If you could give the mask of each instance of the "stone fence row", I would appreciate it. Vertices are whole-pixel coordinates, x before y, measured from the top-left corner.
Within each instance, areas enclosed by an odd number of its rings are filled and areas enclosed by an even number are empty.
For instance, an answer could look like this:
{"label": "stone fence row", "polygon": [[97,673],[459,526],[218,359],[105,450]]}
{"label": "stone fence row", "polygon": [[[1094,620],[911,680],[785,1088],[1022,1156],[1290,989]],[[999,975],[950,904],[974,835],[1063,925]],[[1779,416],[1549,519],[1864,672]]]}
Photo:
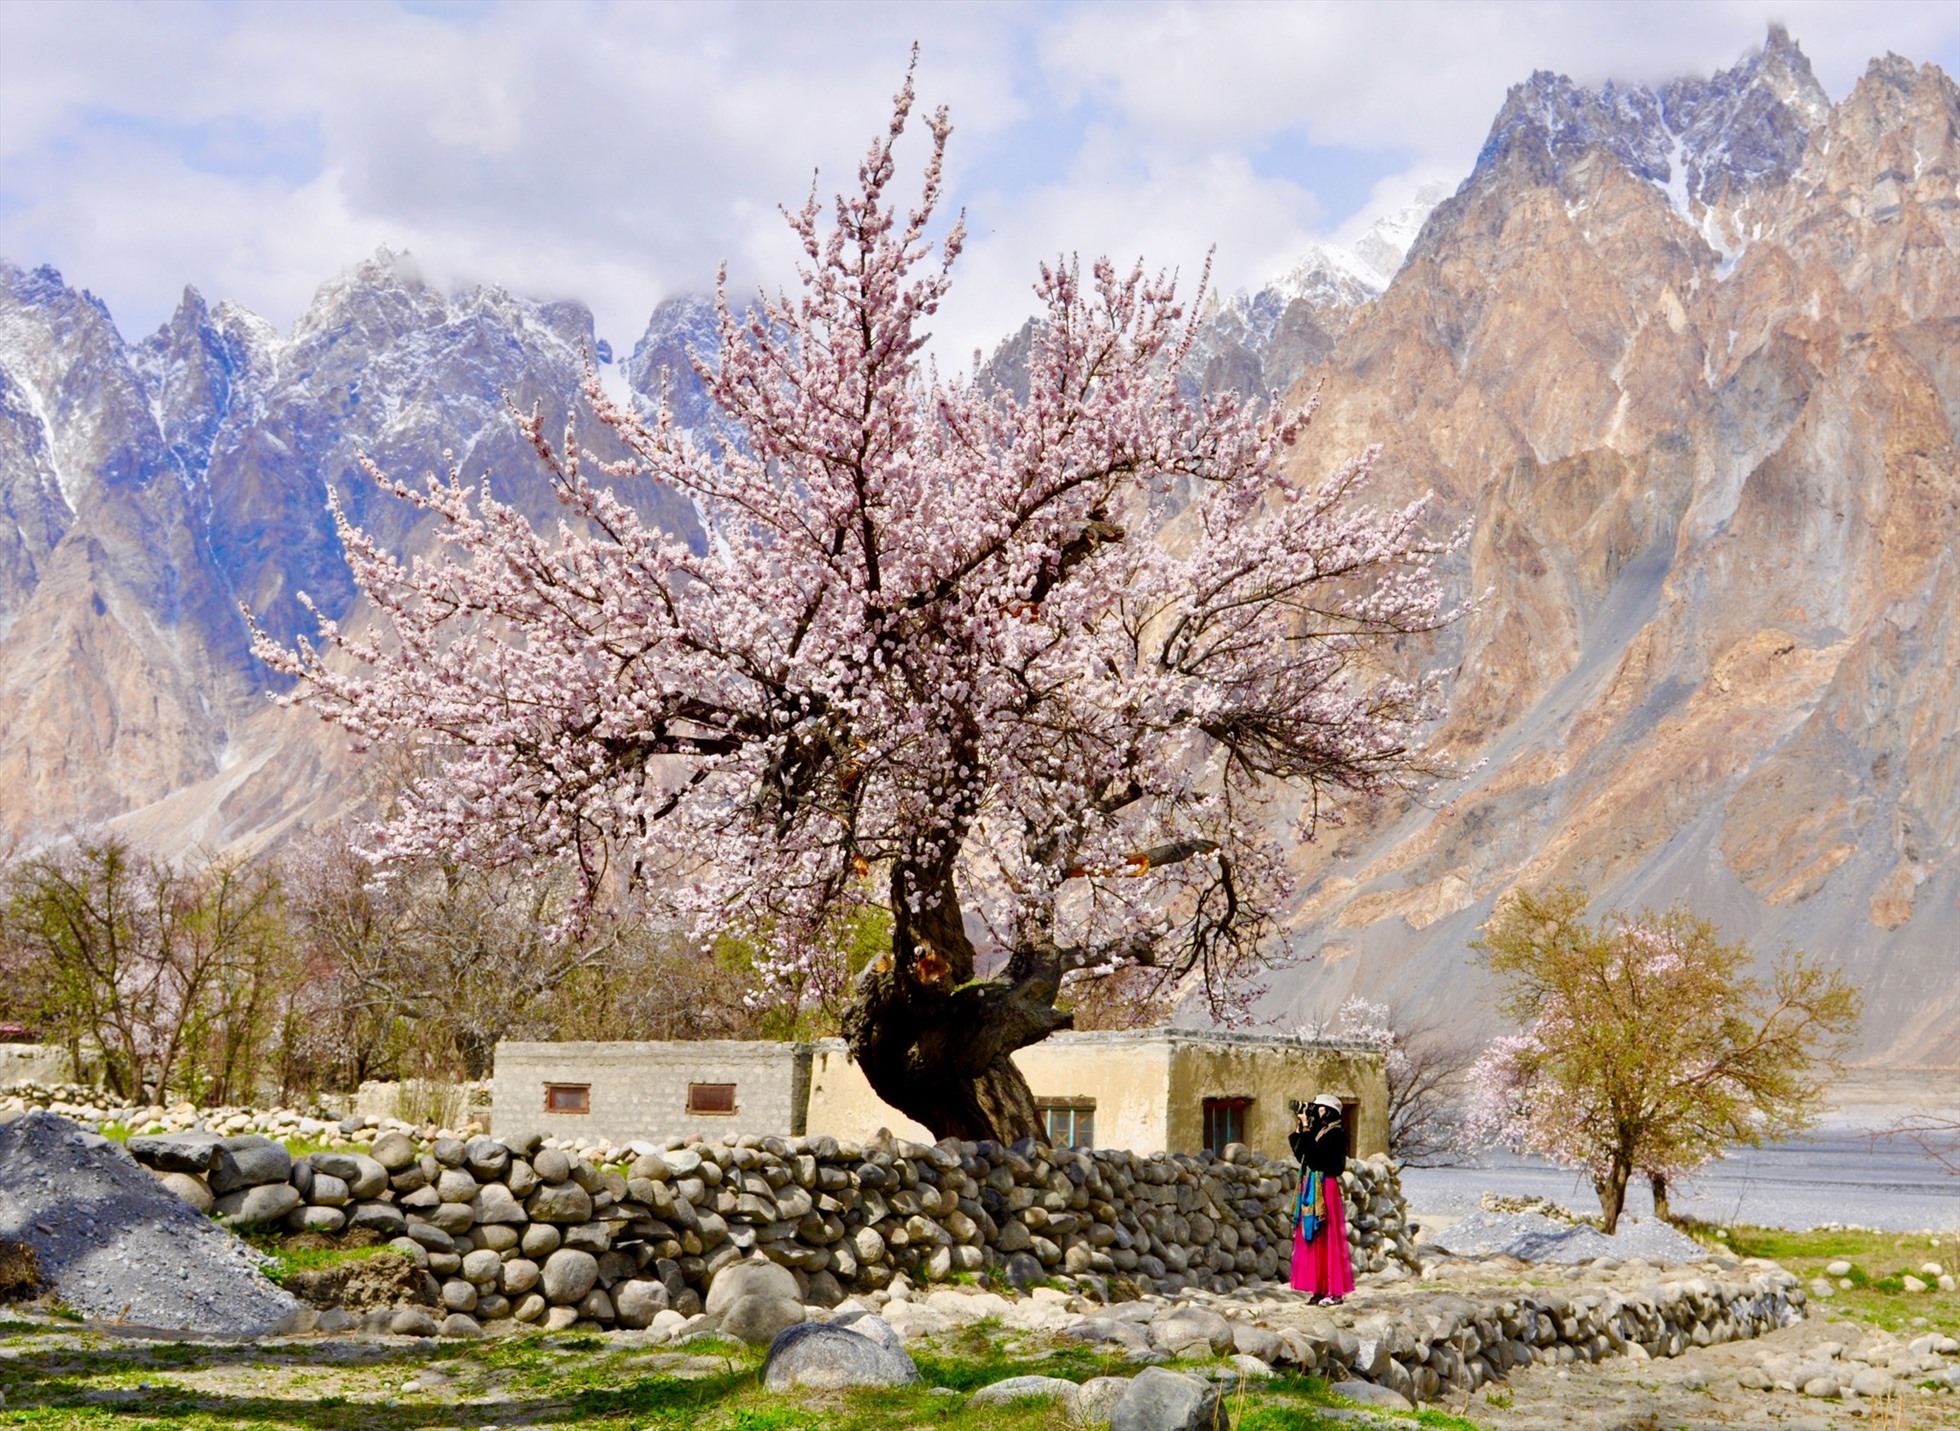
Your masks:
{"label": "stone fence row", "polygon": [[[858,1145],[825,1137],[759,1138],[666,1146],[620,1168],[599,1168],[536,1139],[437,1139],[425,1152],[403,1133],[384,1133],[367,1152],[318,1152],[296,1159],[265,1137],[191,1132],[130,1138],[129,1152],[188,1202],[213,1210],[232,1224],[332,1234],[368,1228],[429,1270],[449,1311],[555,1324],[644,1325],[661,1309],[694,1312],[719,1269],[757,1253],[792,1272],[807,1303],[834,1305],[851,1292],[885,1287],[902,1271],[913,1284],[979,1273],[1021,1288],[1045,1281],[1074,1287],[1098,1299],[1196,1286],[1223,1292],[1254,1281],[1286,1278],[1297,1170],[1233,1145],[1224,1158],[949,1141],[932,1146],[885,1138]],[[1356,1271],[1415,1264],[1397,1171],[1385,1156],[1351,1163],[1343,1178]]]}

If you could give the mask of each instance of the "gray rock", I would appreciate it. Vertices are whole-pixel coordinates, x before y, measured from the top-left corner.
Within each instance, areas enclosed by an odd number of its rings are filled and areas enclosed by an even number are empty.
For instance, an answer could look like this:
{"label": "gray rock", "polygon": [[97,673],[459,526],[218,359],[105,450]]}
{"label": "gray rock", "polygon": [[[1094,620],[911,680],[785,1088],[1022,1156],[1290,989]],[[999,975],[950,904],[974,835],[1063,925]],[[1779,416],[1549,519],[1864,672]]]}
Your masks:
{"label": "gray rock", "polygon": [[541,1290],[550,1303],[561,1306],[578,1303],[592,1288],[598,1277],[598,1262],[591,1254],[580,1250],[561,1248],[549,1256],[541,1270]]}
{"label": "gray rock", "polygon": [[1397,1410],[1413,1410],[1413,1404],[1409,1399],[1391,1388],[1365,1381],[1349,1380],[1334,1382],[1330,1388],[1332,1392],[1360,1405]]}
{"label": "gray rock", "polygon": [[571,1177],[572,1160],[561,1150],[543,1147],[531,1157],[530,1164],[540,1180],[547,1184],[563,1183]]}
{"label": "gray rock", "polygon": [[555,1226],[545,1223],[533,1223],[526,1227],[520,1237],[520,1247],[525,1257],[540,1261],[558,1249],[562,1241],[561,1234]]}
{"label": "gray rock", "polygon": [[440,1290],[440,1300],[443,1307],[450,1311],[469,1312],[477,1306],[478,1294],[476,1287],[470,1282],[461,1278],[454,1278],[443,1283]]}
{"label": "gray rock", "polygon": [[836,1318],[830,1325],[846,1328],[893,1350],[903,1351],[903,1339],[895,1328],[881,1316],[865,1311],[854,1311]]}
{"label": "gray rock", "polygon": [[401,1210],[392,1204],[378,1201],[366,1201],[355,1204],[348,1212],[347,1220],[349,1228],[368,1228],[385,1238],[403,1235],[407,1228],[407,1219]]}
{"label": "gray rock", "polygon": [[732,1263],[717,1273],[711,1283],[704,1308],[710,1316],[718,1315],[739,1299],[752,1296],[761,1296],[801,1303],[801,1293],[795,1278],[788,1269],[767,1261],[747,1261]]}
{"label": "gray rock", "polygon": [[316,1171],[341,1180],[348,1188],[350,1196],[357,1200],[373,1199],[388,1186],[389,1169],[377,1159],[366,1155],[343,1152],[322,1152],[310,1155],[309,1160]]}
{"label": "gray rock", "polygon": [[577,1310],[581,1318],[603,1323],[611,1323],[615,1318],[615,1310],[608,1294],[602,1289],[595,1287],[578,1302]]}
{"label": "gray rock", "polygon": [[292,1161],[286,1147],[260,1135],[246,1135],[222,1139],[217,1159],[207,1178],[214,1196],[219,1197],[244,1188],[274,1184],[286,1185],[291,1175]]}
{"label": "gray rock", "polygon": [[512,1160],[510,1148],[486,1135],[470,1139],[465,1148],[465,1164],[482,1182],[502,1177]]}
{"label": "gray rock", "polygon": [[221,1139],[213,1133],[197,1131],[168,1134],[132,1136],[126,1144],[129,1153],[142,1165],[165,1172],[192,1174],[208,1173],[215,1166],[221,1151]]}
{"label": "gray rock", "polygon": [[1224,1355],[1234,1348],[1233,1325],[1222,1316],[1196,1307],[1178,1307],[1157,1316],[1148,1326],[1151,1341],[1174,1356]]}
{"label": "gray rock", "polygon": [[455,1243],[448,1233],[426,1221],[416,1220],[406,1224],[405,1235],[420,1244],[431,1253],[455,1253]]}
{"label": "gray rock", "polygon": [[1207,1431],[1228,1425],[1228,1418],[1222,1404],[1220,1388],[1215,1384],[1159,1367],[1147,1367],[1131,1380],[1113,1409],[1110,1420],[1111,1431]]}
{"label": "gray rock", "polygon": [[1047,1273],[1038,1258],[1026,1251],[1012,1252],[1006,1259],[1003,1268],[1003,1273],[1007,1281],[1022,1291],[1045,1280]]}
{"label": "gray rock", "polygon": [[536,1288],[541,1278],[541,1269],[537,1263],[527,1258],[515,1258],[501,1263],[499,1278],[499,1289],[507,1296],[520,1297]]}
{"label": "gray rock", "polygon": [[481,1339],[484,1334],[482,1327],[476,1319],[464,1312],[453,1312],[442,1320],[437,1329],[437,1334],[443,1338],[458,1339]]}
{"label": "gray rock", "polygon": [[1154,1353],[1153,1343],[1144,1328],[1131,1321],[1111,1316],[1093,1316],[1064,1328],[1060,1335],[1067,1339],[1092,1343],[1113,1343],[1122,1347],[1132,1360]]}
{"label": "gray rock", "polygon": [[436,1191],[440,1201],[466,1203],[478,1195],[478,1181],[469,1171],[459,1168],[444,1168],[439,1174],[436,1181]]}
{"label": "gray rock", "polygon": [[213,1198],[202,1178],[183,1172],[165,1172],[157,1178],[158,1184],[199,1212],[207,1212],[211,1209]]}
{"label": "gray rock", "polygon": [[479,1285],[496,1283],[505,1264],[497,1252],[487,1249],[476,1249],[462,1256],[461,1274],[468,1281]]}
{"label": "gray rock", "polygon": [[1233,1343],[1238,1352],[1256,1358],[1269,1365],[1281,1359],[1283,1352],[1283,1344],[1277,1333],[1246,1323],[1232,1323],[1231,1328]]}
{"label": "gray rock", "polygon": [[771,1343],[763,1373],[763,1385],[776,1393],[800,1386],[816,1389],[836,1389],[861,1386],[896,1386],[916,1384],[921,1378],[909,1354],[846,1328],[829,1324],[804,1322],[783,1330]]}
{"label": "gray rock", "polygon": [[562,1180],[546,1183],[535,1190],[526,1201],[526,1210],[533,1221],[567,1224],[578,1224],[590,1221],[593,1209],[590,1194],[576,1183]]}
{"label": "gray rock", "polygon": [[617,1318],[621,1326],[631,1329],[642,1329],[649,1326],[657,1312],[671,1308],[671,1297],[664,1282],[641,1279],[632,1279],[620,1283],[613,1288],[613,1298]]}
{"label": "gray rock", "polygon": [[1070,1405],[1078,1393],[1078,1384],[1061,1378],[1036,1375],[1010,1377],[981,1387],[969,1397],[966,1404],[969,1409],[1020,1402],[1062,1402]]}
{"label": "gray rock", "polygon": [[798,1299],[759,1294],[737,1296],[713,1316],[723,1334],[751,1345],[768,1345],[781,1332],[802,1322],[805,1317],[804,1306]]}
{"label": "gray rock", "polygon": [[343,1207],[351,1200],[350,1189],[345,1181],[336,1176],[316,1170],[307,1181],[311,1186],[302,1187],[295,1183],[296,1190],[300,1191],[305,1201],[319,1206],[336,1208]]}
{"label": "gray rock", "polygon": [[340,1208],[331,1206],[302,1206],[296,1208],[286,1216],[286,1225],[296,1233],[334,1234],[344,1226],[345,1216]]}
{"label": "gray rock", "polygon": [[279,1221],[301,1204],[298,1190],[283,1182],[251,1186],[216,1197],[211,1210],[230,1225],[237,1227],[258,1227]]}
{"label": "gray rock", "polygon": [[388,1132],[377,1139],[373,1145],[372,1156],[390,1173],[398,1173],[414,1164],[416,1160],[415,1142],[406,1135],[398,1132]]}
{"label": "gray rock", "polygon": [[407,1257],[423,1270],[428,1270],[430,1266],[430,1255],[428,1249],[412,1239],[404,1235],[394,1238],[385,1244],[390,1250],[398,1252]]}
{"label": "gray rock", "polygon": [[1074,1424],[1093,1427],[1108,1425],[1116,1407],[1129,1387],[1130,1377],[1101,1376],[1090,1379],[1079,1386],[1071,1412],[1071,1419]]}
{"label": "gray rock", "polygon": [[466,1150],[465,1144],[459,1140],[451,1138],[438,1138],[431,1144],[431,1153],[439,1165],[449,1168],[459,1168],[464,1161]]}
{"label": "gray rock", "polygon": [[449,1234],[453,1238],[463,1236],[474,1224],[474,1214],[470,1204],[461,1202],[445,1202],[427,1211],[426,1216],[428,1221]]}
{"label": "gray rock", "polygon": [[430,1337],[437,1335],[438,1325],[433,1316],[426,1310],[412,1307],[398,1310],[388,1322],[388,1330],[395,1335]]}

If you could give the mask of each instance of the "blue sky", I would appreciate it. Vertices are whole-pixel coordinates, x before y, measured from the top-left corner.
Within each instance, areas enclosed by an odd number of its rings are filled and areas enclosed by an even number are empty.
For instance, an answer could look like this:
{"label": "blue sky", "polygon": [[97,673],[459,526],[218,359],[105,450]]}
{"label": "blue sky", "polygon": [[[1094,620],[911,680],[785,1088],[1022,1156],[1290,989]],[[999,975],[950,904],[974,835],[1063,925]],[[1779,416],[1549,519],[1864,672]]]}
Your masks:
{"label": "blue sky", "polygon": [[1212,247],[1222,287],[1252,285],[1285,268],[1310,240],[1350,236],[1426,180],[1464,176],[1508,87],[1541,67],[1591,82],[1712,72],[1757,45],[1772,18],[1787,24],[1834,98],[1847,92],[1870,58],[1889,50],[1960,73],[1960,5],[1948,0],[1705,0],[1701,3],[1105,4],[771,5],[551,3],[47,3],[0,4],[0,252],[17,263],[50,263],[103,298],[131,337],[164,321],[187,282],[290,326],[321,282],[383,244],[410,251],[443,284],[483,281],[593,305],[600,335],[628,348],[661,295],[706,287],[723,257],[744,287],[787,279],[792,255],[774,205],[847,182],[867,139],[880,127],[915,38],[923,102],[953,109],[952,191],[974,234],[942,326],[950,352],[988,342],[1019,321],[1036,263],[1061,251],[1105,252],[1194,272]]}

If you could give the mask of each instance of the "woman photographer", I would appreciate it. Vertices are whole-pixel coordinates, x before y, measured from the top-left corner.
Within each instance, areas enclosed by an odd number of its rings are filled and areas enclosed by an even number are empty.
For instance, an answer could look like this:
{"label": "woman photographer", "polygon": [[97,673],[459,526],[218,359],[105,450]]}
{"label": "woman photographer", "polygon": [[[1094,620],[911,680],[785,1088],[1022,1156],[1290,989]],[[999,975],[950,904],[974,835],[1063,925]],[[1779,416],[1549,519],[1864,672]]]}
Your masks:
{"label": "woman photographer", "polygon": [[1301,1166],[1301,1186],[1296,1208],[1291,1277],[1292,1288],[1310,1293],[1312,1303],[1337,1303],[1355,1288],[1340,1192],[1340,1177],[1346,1163],[1346,1133],[1339,1098],[1323,1093],[1296,1111],[1297,1129],[1290,1137],[1290,1146]]}

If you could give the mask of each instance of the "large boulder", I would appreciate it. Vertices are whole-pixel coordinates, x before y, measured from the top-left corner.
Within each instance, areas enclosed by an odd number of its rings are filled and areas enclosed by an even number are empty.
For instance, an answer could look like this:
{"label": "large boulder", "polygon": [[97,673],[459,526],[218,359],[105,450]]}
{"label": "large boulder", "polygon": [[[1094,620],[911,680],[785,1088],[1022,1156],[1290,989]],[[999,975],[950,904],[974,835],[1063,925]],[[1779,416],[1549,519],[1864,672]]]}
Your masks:
{"label": "large boulder", "polygon": [[1154,1318],[1149,1326],[1149,1338],[1158,1346],[1172,1355],[1193,1358],[1231,1353],[1235,1345],[1233,1324],[1219,1314],[1195,1307],[1177,1307]]}
{"label": "large boulder", "polygon": [[171,1134],[131,1136],[126,1145],[132,1157],[141,1164],[161,1172],[195,1174],[209,1173],[215,1165],[222,1150],[222,1141],[218,1135],[202,1131],[192,1131]]}
{"label": "large boulder", "polygon": [[216,1198],[242,1188],[287,1183],[293,1170],[291,1156],[283,1145],[259,1135],[242,1135],[221,1140],[220,1151],[208,1177],[210,1189]]}
{"label": "large boulder", "polygon": [[740,1298],[759,1296],[800,1303],[801,1293],[794,1276],[786,1268],[764,1260],[751,1260],[731,1264],[721,1269],[713,1278],[704,1306],[705,1311],[711,1316],[720,1314]]}
{"label": "large boulder", "polygon": [[839,1325],[804,1322],[783,1330],[771,1343],[763,1373],[764,1387],[779,1393],[798,1386],[816,1389],[835,1389],[864,1386],[904,1386],[920,1381],[918,1370],[906,1352]]}
{"label": "large boulder", "polygon": [[1227,1431],[1231,1423],[1217,1384],[1160,1367],[1147,1367],[1133,1378],[1111,1412],[1110,1431]]}
{"label": "large boulder", "polygon": [[301,1205],[300,1192],[289,1184],[282,1182],[254,1186],[233,1191],[215,1199],[211,1210],[230,1225],[236,1227],[258,1227],[277,1222]]}

